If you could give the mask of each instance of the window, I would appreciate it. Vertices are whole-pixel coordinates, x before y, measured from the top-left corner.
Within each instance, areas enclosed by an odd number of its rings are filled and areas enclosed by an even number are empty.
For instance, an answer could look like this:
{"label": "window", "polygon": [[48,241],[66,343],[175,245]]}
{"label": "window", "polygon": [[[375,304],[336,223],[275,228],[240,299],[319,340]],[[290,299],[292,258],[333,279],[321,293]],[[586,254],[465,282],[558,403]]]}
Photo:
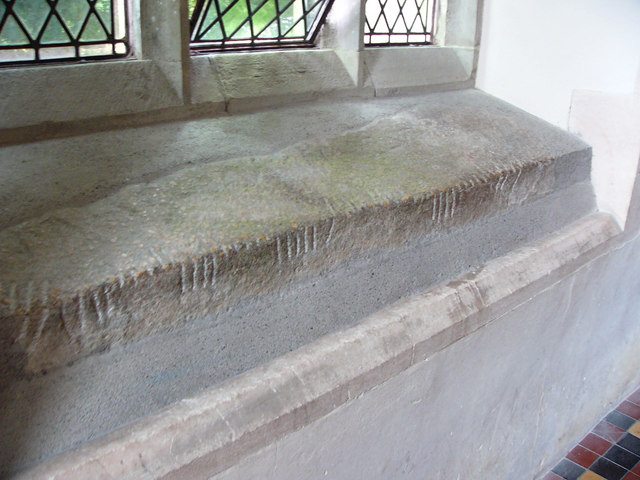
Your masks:
{"label": "window", "polygon": [[366,0],[366,12],[364,44],[370,46],[421,45],[428,45],[434,43],[437,12],[436,0]]}
{"label": "window", "polygon": [[126,56],[129,50],[129,44],[127,36],[127,10],[125,0],[0,0],[0,63],[17,63],[88,59]]}
{"label": "window", "polygon": [[191,27],[191,48],[196,49],[220,50],[235,49],[307,46],[313,43],[333,0],[189,0]]}
{"label": "window", "polygon": [[[186,116],[200,108],[213,112],[237,112],[287,103],[347,96],[381,96],[443,88],[461,88],[472,86],[477,52],[477,0],[397,0],[0,0],[0,105],[0,129],[28,127],[45,128],[44,124],[95,119],[98,125],[106,117],[127,116],[112,122],[137,122],[156,117],[149,112],[175,110]],[[411,44],[435,44],[439,47],[412,48]],[[362,48],[366,46],[397,45],[391,48]],[[318,48],[290,48],[277,51],[272,47],[312,47]],[[69,61],[52,67],[50,62]],[[379,32],[384,38],[375,37],[371,32]]]}

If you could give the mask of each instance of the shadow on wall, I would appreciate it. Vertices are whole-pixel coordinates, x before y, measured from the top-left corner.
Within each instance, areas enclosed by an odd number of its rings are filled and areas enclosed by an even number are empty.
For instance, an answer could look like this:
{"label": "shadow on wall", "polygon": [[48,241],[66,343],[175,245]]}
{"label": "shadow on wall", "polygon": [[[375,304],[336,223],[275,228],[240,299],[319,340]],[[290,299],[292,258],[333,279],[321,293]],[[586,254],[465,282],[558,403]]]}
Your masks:
{"label": "shadow on wall", "polygon": [[594,91],[578,90],[573,92],[571,108],[569,116],[569,129],[586,140],[593,147],[592,180],[596,194],[599,209],[611,213],[622,226],[626,224],[640,152],[640,91],[640,65],[636,79],[635,90],[630,94],[614,94]]}

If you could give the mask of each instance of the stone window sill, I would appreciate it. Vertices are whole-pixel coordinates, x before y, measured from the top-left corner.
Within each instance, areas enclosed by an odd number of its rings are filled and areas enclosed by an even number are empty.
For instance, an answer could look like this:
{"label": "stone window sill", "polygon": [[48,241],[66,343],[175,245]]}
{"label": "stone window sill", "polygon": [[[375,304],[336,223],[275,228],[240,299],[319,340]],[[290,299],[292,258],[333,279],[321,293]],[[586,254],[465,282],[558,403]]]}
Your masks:
{"label": "stone window sill", "polygon": [[[137,59],[106,61],[82,64],[31,66],[27,68],[3,68],[0,74],[0,98],[3,113],[0,117],[0,143],[13,143],[51,136],[132,125],[141,125],[174,118],[186,118],[206,114],[236,113],[321,99],[359,98],[414,94],[472,87],[477,49],[464,47],[430,47],[367,48],[364,52],[347,52],[331,49],[314,49],[245,53],[196,55],[189,57],[185,68],[179,63]],[[189,83],[188,96],[181,89],[181,67],[188,72]]]}
{"label": "stone window sill", "polygon": [[270,106],[324,98],[365,97],[423,93],[439,89],[467,88],[472,86],[476,49],[464,47],[403,47],[367,49],[362,52],[348,53],[331,49],[317,49],[229,54],[196,55],[191,57],[191,97],[194,104],[209,103],[233,113]]}
{"label": "stone window sill", "polygon": [[148,110],[173,107],[183,104],[180,96],[170,85],[163,73],[154,61],[129,59],[76,64],[45,65],[14,68],[3,68],[0,72],[0,103],[2,107],[0,118],[0,130],[47,123],[76,121],[116,115],[141,113]]}

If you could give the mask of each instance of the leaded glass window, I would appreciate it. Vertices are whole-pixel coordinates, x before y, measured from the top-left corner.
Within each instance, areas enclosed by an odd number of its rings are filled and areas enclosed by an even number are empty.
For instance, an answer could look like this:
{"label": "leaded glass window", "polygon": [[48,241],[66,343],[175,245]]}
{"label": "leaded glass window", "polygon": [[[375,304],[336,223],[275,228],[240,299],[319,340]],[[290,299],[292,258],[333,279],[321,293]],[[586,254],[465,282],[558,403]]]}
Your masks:
{"label": "leaded glass window", "polygon": [[333,0],[189,0],[191,24],[191,46],[195,49],[217,50],[303,46],[313,44]]}
{"label": "leaded glass window", "polygon": [[364,43],[369,46],[420,45],[428,45],[434,43],[437,9],[437,0],[366,0],[366,13]]}
{"label": "leaded glass window", "polygon": [[128,54],[129,48],[127,33],[127,15],[126,0],[0,0],[0,64],[15,63],[91,59],[110,57],[120,57]]}

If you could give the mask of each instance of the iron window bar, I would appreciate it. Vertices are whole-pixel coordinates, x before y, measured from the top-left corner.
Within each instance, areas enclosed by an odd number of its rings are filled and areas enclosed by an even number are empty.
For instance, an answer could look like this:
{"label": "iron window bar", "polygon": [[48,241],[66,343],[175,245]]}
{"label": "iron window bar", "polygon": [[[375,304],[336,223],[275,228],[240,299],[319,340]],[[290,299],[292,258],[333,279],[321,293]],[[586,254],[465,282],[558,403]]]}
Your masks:
{"label": "iron window bar", "polygon": [[191,48],[201,52],[280,48],[308,47],[314,44],[320,29],[334,0],[193,0],[190,6]]}
{"label": "iron window bar", "polygon": [[369,47],[374,46],[432,45],[434,42],[438,11],[438,0],[366,0],[365,11],[365,21],[364,44]]}
{"label": "iron window bar", "polygon": [[128,35],[128,9],[126,0],[0,0],[0,65],[7,65],[121,58],[129,55],[130,47]]}

